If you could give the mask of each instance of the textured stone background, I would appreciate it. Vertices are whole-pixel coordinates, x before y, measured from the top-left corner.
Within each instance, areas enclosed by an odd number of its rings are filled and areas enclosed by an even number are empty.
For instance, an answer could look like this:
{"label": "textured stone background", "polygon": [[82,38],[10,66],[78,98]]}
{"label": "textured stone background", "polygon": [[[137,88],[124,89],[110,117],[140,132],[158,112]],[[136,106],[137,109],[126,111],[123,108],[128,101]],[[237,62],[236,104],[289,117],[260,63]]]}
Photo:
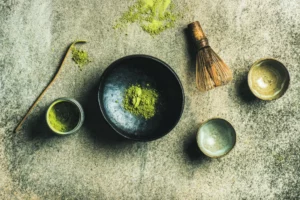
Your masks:
{"label": "textured stone background", "polygon": [[[300,4],[299,0],[176,0],[177,10],[184,13],[183,18],[179,20],[176,27],[153,38],[135,25],[129,25],[125,32],[112,30],[114,22],[132,1],[108,0],[54,0],[50,1],[40,0],[23,1],[17,0],[0,0],[0,142],[0,199],[296,199],[300,197],[300,109],[299,104],[300,80]],[[96,88],[103,70],[114,60],[127,55],[136,53],[148,54],[159,58],[169,63],[178,74],[183,84],[186,95],[185,111],[180,122],[170,134],[158,140],[148,143],[132,142],[120,139],[104,122],[98,110],[96,100]],[[234,70],[234,81],[228,85],[206,93],[200,93],[195,89],[194,60],[190,53],[184,30],[187,24],[194,20],[199,20],[208,36],[212,47],[228,64]],[[261,57],[273,57],[279,59],[288,67],[291,77],[291,86],[285,96],[278,100],[270,102],[264,102],[252,97],[247,86],[246,77],[250,64]],[[237,132],[238,142],[233,151],[222,159],[210,159],[202,155],[195,146],[195,135],[200,122],[216,116],[222,117],[232,122]],[[63,96],[75,97],[83,104],[87,114],[87,121],[79,133],[65,137],[54,136],[45,128],[44,119],[45,110],[51,101]],[[21,132],[15,135],[12,131],[30,106],[49,81],[56,70],[67,46],[75,39],[85,39],[90,42],[81,47],[91,54],[93,61],[85,70],[79,71],[69,59],[58,81],[50,89],[26,122]]]}

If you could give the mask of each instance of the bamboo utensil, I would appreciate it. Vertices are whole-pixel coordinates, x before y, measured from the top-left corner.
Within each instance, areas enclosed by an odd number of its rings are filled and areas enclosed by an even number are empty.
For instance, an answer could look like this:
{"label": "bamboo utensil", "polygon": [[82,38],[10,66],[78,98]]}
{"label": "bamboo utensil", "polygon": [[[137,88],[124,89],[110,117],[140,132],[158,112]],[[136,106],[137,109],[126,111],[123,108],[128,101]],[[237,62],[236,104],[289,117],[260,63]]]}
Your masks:
{"label": "bamboo utensil", "polygon": [[209,45],[208,40],[201,27],[200,22],[196,21],[188,25],[188,28],[190,31],[197,50],[196,63],[196,82],[197,88],[201,91],[207,91],[219,86],[225,85],[231,81],[233,77],[232,72],[228,66],[224,62],[213,50]]}
{"label": "bamboo utensil", "polygon": [[74,46],[78,43],[86,43],[86,41],[74,41],[70,46],[61,64],[56,73],[51,81],[47,86],[42,92],[33,104],[29,109],[26,114],[23,118],[22,120],[15,129],[14,132],[18,132],[29,115],[38,103],[42,98],[46,92],[51,86],[57,78],[60,73],[63,66],[66,60],[66,59]]}

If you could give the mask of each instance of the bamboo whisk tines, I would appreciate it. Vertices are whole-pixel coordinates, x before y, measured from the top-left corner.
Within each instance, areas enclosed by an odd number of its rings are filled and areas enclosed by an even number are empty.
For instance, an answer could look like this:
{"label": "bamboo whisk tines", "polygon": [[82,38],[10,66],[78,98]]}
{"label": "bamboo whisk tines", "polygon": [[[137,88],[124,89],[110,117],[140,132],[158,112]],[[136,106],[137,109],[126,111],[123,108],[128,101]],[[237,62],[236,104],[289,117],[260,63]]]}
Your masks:
{"label": "bamboo whisk tines", "polygon": [[188,28],[190,31],[197,50],[196,61],[196,84],[197,88],[201,91],[207,91],[212,89],[216,87],[224,85],[228,83],[232,80],[232,73],[230,69],[224,62],[213,50],[209,45],[208,40],[201,27],[199,22],[197,21],[188,25]]}

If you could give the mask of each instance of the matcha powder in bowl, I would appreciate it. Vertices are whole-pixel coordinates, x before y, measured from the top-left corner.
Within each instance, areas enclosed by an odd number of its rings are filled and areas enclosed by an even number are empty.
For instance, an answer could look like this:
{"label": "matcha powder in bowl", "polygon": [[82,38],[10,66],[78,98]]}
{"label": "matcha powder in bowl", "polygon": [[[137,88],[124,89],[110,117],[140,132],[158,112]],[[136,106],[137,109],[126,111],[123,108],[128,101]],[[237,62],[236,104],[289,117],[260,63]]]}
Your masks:
{"label": "matcha powder in bowl", "polygon": [[143,88],[138,85],[133,85],[126,90],[124,99],[123,104],[124,109],[135,115],[140,116],[146,119],[150,119],[151,118],[155,115],[156,111],[156,106],[158,98],[158,94],[156,90],[149,88]]}
{"label": "matcha powder in bowl", "polygon": [[68,98],[60,98],[52,103],[49,107],[46,116],[46,120],[49,127],[54,133],[63,135],[66,134],[70,134],[76,132],[82,126],[84,118],[83,110],[79,103],[76,100]]}
{"label": "matcha powder in bowl", "polygon": [[128,24],[133,23],[138,23],[140,27],[151,35],[157,35],[167,29],[175,26],[175,23],[179,15],[174,12],[174,5],[171,0],[139,0],[127,9],[129,10],[125,12],[118,21],[114,28],[120,28],[124,27]]}

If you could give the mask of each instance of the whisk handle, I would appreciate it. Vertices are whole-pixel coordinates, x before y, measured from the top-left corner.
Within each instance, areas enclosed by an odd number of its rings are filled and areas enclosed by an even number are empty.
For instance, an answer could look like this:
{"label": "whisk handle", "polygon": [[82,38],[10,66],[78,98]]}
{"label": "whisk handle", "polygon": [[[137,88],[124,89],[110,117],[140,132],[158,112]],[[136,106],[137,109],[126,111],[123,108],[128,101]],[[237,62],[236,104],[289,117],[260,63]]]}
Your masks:
{"label": "whisk handle", "polygon": [[206,37],[205,33],[204,33],[200,24],[199,21],[194,21],[196,22],[193,22],[188,25],[188,29],[190,30],[192,38],[193,38],[195,45],[197,49],[198,50],[199,50],[205,47],[209,46],[208,39]]}
{"label": "whisk handle", "polygon": [[205,47],[208,47],[209,46],[208,39],[207,38],[203,38],[203,39],[196,41],[195,42],[196,49],[199,50]]}

